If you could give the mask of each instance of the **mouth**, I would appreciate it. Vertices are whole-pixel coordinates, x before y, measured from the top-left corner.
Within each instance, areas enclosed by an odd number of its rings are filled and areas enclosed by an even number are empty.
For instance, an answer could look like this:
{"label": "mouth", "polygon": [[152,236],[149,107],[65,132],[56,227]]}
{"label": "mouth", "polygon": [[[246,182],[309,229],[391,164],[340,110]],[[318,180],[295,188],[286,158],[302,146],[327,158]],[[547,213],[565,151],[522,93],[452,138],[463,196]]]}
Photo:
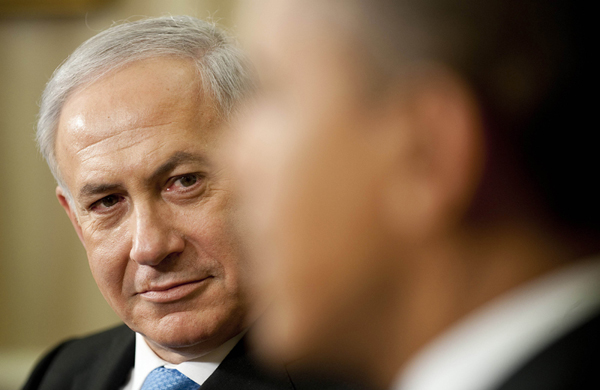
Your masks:
{"label": "mouth", "polygon": [[158,286],[154,286],[138,294],[139,296],[148,301],[156,303],[165,303],[177,301],[186,297],[207,285],[212,276],[203,279],[184,282],[176,282]]}

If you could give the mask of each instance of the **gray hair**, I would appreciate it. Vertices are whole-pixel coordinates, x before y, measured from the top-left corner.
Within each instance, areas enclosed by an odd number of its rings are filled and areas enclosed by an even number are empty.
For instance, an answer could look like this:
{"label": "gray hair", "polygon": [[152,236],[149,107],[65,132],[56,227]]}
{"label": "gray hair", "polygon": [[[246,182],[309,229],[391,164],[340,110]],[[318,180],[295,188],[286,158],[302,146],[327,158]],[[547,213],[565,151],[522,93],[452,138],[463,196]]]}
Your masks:
{"label": "gray hair", "polygon": [[242,53],[227,35],[213,24],[188,16],[168,16],[147,19],[116,25],[92,37],[80,46],[57,68],[46,86],[41,99],[36,138],[39,148],[59,185],[69,194],[58,167],[55,154],[56,131],[63,106],[73,92],[91,84],[111,72],[133,62],[146,59],[166,56],[193,59],[199,73],[205,96],[211,97],[217,111],[223,118],[227,118],[250,86],[247,62]]}

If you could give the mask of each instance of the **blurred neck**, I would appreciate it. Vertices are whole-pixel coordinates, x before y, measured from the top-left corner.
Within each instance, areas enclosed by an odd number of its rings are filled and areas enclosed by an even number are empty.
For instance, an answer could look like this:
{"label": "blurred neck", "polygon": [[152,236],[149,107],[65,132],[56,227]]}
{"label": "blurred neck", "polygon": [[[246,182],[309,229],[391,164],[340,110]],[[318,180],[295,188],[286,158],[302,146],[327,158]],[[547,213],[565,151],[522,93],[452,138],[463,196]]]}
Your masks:
{"label": "blurred neck", "polygon": [[376,375],[372,378],[378,386],[386,388],[409,359],[427,344],[463,317],[510,290],[562,265],[576,257],[557,236],[536,225],[521,221],[508,221],[486,228],[479,228],[446,237],[422,246],[407,269],[404,261],[397,261],[394,299],[389,300],[387,308],[380,310],[379,318],[369,318],[371,340],[365,341],[371,348],[372,356],[367,356],[365,360],[373,364],[367,369]]}

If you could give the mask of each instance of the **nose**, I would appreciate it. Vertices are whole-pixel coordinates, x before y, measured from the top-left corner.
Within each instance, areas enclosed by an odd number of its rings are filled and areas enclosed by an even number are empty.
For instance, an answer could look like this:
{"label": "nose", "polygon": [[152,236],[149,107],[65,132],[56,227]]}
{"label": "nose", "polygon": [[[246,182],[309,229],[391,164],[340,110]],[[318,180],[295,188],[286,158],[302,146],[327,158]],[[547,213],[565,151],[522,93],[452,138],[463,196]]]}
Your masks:
{"label": "nose", "polygon": [[141,265],[155,266],[170,255],[175,253],[179,253],[183,251],[185,244],[183,237],[177,232],[172,223],[173,219],[171,215],[162,215],[157,210],[150,207],[137,207],[135,213],[135,217],[133,221],[132,247],[130,253],[130,258],[134,261]]}

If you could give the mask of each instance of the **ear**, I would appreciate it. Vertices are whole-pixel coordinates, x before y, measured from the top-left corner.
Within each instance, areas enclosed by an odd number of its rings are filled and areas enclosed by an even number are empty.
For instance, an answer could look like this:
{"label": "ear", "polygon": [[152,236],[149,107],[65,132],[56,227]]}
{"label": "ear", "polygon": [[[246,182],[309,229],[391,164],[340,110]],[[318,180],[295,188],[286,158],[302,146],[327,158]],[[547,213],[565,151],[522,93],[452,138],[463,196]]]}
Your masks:
{"label": "ear", "polygon": [[472,199],[482,172],[484,149],[482,126],[478,106],[469,88],[456,74],[444,69],[423,67],[409,76],[409,82],[400,81],[388,100],[386,107],[388,142],[399,144],[395,149],[395,158],[390,165],[385,184],[384,198],[382,202],[384,215],[391,227],[404,237],[422,238],[461,222]]}
{"label": "ear", "polygon": [[55,192],[59,202],[65,211],[71,222],[80,240],[85,248],[85,242],[83,239],[82,230],[78,220],[75,212],[72,208],[72,206],[69,202],[66,194],[64,190],[58,185]]}

